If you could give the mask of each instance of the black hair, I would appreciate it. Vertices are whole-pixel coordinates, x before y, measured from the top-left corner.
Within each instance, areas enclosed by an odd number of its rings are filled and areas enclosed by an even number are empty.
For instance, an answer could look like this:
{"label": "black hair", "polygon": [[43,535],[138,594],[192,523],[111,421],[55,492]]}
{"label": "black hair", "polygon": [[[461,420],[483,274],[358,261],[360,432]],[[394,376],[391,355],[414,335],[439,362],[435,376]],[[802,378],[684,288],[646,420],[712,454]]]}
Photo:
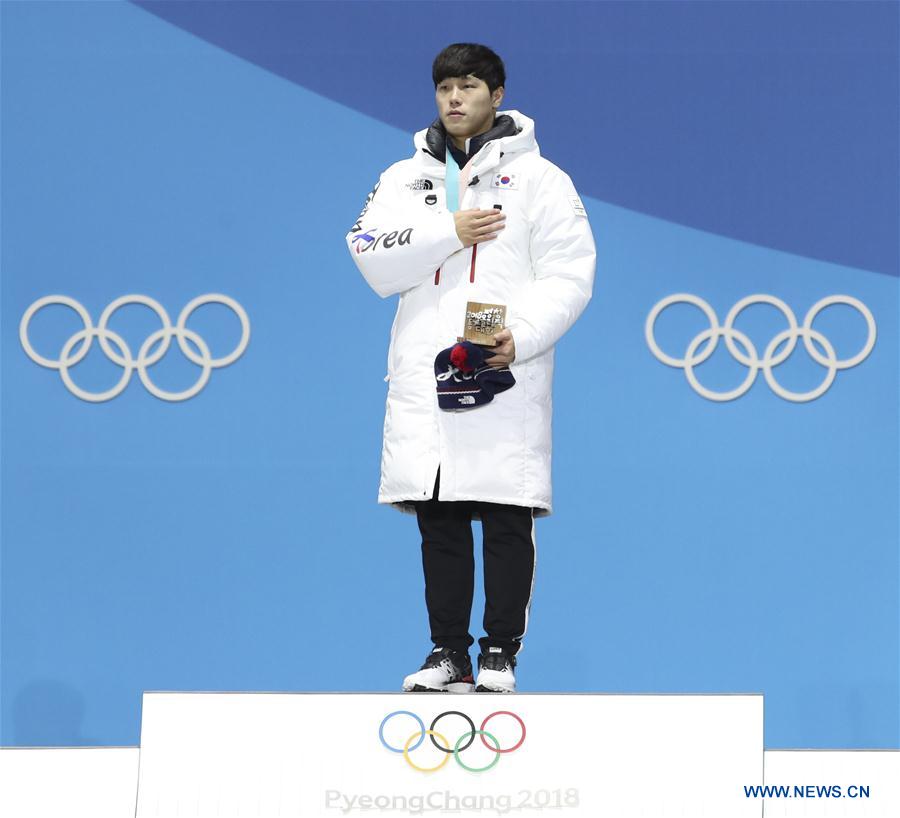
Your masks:
{"label": "black hair", "polygon": [[505,85],[506,76],[503,61],[495,52],[486,46],[473,43],[456,43],[448,46],[439,53],[433,62],[432,75],[435,87],[446,78],[473,76],[484,81],[492,93],[497,88]]}

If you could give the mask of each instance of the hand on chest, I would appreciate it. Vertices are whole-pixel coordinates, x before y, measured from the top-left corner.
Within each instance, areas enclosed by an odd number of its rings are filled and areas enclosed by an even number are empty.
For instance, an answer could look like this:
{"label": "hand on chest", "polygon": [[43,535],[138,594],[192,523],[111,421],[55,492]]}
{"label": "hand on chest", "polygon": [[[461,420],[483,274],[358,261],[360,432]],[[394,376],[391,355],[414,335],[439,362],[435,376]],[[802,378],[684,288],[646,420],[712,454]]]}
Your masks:
{"label": "hand on chest", "polygon": [[506,217],[504,229],[496,239],[486,242],[481,250],[488,253],[493,245],[493,249],[522,249],[528,242],[531,226],[528,220],[528,211],[525,191],[519,173],[490,172],[475,178],[475,184],[470,184],[461,200],[461,209],[500,209]]}
{"label": "hand on chest", "polygon": [[[495,168],[480,174],[472,175],[464,189],[459,192],[459,210],[479,209],[484,210],[499,209],[506,215],[505,228],[497,238],[485,243],[484,251],[492,244],[504,246],[520,244],[528,239],[531,227],[528,219],[527,192],[523,175],[519,172],[498,172]],[[420,207],[444,211],[448,206],[444,179],[418,179],[406,186],[412,198]]]}

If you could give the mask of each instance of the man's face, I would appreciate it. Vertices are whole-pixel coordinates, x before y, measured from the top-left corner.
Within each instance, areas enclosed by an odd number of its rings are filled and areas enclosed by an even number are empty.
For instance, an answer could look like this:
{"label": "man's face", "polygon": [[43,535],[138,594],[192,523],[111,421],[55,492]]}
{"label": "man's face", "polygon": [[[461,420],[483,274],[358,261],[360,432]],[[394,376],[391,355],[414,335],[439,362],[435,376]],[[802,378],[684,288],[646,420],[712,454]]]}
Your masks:
{"label": "man's face", "polygon": [[484,81],[470,75],[466,77],[448,78],[441,81],[436,88],[435,97],[439,116],[447,132],[456,140],[462,141],[485,132],[491,128],[497,110],[503,97],[503,87],[498,87],[492,94]]}

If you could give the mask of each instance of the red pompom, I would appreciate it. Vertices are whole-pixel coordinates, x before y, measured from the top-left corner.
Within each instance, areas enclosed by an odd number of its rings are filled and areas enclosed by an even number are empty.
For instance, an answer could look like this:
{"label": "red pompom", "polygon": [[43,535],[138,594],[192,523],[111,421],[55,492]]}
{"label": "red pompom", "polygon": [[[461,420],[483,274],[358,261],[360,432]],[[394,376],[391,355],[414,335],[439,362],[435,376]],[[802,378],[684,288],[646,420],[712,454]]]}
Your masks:
{"label": "red pompom", "polygon": [[464,372],[469,372],[473,368],[467,365],[467,360],[468,354],[466,348],[461,344],[456,344],[451,351],[450,356],[451,363],[456,367]]}

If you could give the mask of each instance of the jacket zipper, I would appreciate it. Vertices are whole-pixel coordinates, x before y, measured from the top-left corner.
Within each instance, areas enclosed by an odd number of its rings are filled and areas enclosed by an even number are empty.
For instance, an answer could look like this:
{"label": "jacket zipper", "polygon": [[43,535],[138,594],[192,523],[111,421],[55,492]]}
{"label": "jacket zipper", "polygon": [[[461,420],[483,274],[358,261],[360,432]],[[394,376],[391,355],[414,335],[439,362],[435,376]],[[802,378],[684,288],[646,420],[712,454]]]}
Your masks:
{"label": "jacket zipper", "polygon": [[[475,270],[477,250],[477,243],[472,248],[472,252],[470,270],[470,283],[474,283],[475,277]],[[439,285],[441,268],[440,267],[435,271],[434,281],[434,285]]]}

